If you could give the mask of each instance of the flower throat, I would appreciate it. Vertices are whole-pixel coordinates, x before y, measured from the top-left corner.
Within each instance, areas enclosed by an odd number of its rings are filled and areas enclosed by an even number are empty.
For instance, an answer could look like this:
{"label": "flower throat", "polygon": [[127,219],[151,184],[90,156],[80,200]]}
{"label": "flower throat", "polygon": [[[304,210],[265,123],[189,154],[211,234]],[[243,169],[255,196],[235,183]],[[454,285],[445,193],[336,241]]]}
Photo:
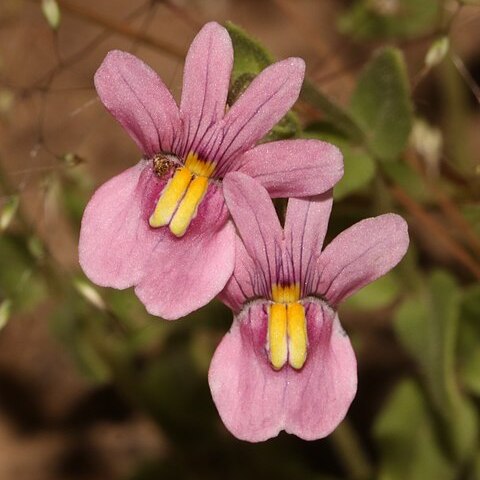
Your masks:
{"label": "flower throat", "polygon": [[287,361],[291,367],[298,370],[302,368],[307,358],[307,349],[308,343],[305,312],[304,306],[299,302],[300,296],[300,285],[297,283],[286,285],[274,284],[272,288],[272,298],[273,302],[269,307],[268,320],[267,348],[269,355],[269,359],[272,366],[275,370],[279,370],[284,367]]}
{"label": "flower throat", "polygon": [[[154,211],[149,220],[150,227],[157,228],[168,225],[172,233],[178,237],[182,237],[196,214],[198,207],[206,193],[208,188],[209,180],[215,169],[215,162],[201,160],[196,153],[191,152],[186,156],[185,165],[177,168],[163,190],[158,200]],[[154,170],[160,174],[166,173],[174,165],[167,160],[162,163],[154,158]]]}

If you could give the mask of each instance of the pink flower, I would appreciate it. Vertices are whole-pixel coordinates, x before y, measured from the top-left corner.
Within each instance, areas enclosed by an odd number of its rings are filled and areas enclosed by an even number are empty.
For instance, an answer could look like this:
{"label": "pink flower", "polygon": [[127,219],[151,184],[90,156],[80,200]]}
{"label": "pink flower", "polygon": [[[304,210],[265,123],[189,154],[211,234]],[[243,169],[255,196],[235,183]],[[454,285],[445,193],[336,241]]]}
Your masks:
{"label": "pink flower", "polygon": [[150,313],[169,319],[178,318],[206,304],[222,290],[233,271],[235,235],[223,197],[222,178],[229,172],[238,170],[257,178],[268,190],[271,196],[302,196],[318,194],[331,188],[344,172],[339,150],[327,143],[311,140],[292,140],[255,145],[285,114],[297,99],[304,75],[304,62],[298,58],[290,58],[272,65],[262,72],[229,110],[225,110],[233,59],[232,45],[227,30],[215,23],[207,23],[191,44],[185,63],[183,89],[179,108],[161,79],[146,65],[130,54],[118,51],[110,52],[95,75],[95,84],[102,102],[127,131],[143,152],[143,159],[99,188],[87,206],[82,223],[79,247],[80,264],[88,277],[97,284],[121,289],[134,286],[136,293]]}
{"label": "pink flower", "polygon": [[330,193],[308,199],[289,199],[286,215],[285,226],[282,230],[269,195],[256,181],[241,173],[232,173],[227,176],[224,183],[226,201],[242,240],[238,239],[234,272],[220,298],[234,310],[235,317],[231,330],[225,336],[214,354],[209,373],[209,382],[214,401],[225,425],[238,438],[254,442],[274,437],[282,430],[308,440],[321,438],[332,432],[345,416],[357,389],[356,359],[347,335],[340,325],[336,310],[338,303],[359,289],[387,272],[398,263],[406,252],[409,242],[406,223],[399,215],[387,214],[361,221],[343,232],[321,252],[332,204]]}

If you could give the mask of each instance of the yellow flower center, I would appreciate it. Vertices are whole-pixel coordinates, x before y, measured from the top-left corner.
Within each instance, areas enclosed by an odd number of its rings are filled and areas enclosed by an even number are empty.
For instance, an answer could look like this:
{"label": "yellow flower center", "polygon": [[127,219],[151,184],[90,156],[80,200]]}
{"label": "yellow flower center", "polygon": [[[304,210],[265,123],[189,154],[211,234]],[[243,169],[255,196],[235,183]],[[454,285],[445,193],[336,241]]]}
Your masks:
{"label": "yellow flower center", "polygon": [[215,163],[201,160],[196,153],[190,152],[187,156],[184,166],[178,168],[163,190],[158,200],[154,211],[149,220],[150,227],[156,228],[168,225],[172,233],[178,237],[183,236],[197,212],[198,207],[208,189],[209,179],[215,168]]}
{"label": "yellow flower center", "polygon": [[304,306],[299,302],[300,296],[300,285],[296,282],[295,284],[285,285],[274,284],[272,288],[272,298],[274,303],[270,304],[268,315],[268,332],[267,347],[269,354],[269,359],[274,369],[279,370],[288,362],[291,367],[295,369],[301,369],[306,361],[308,343],[305,312]]}

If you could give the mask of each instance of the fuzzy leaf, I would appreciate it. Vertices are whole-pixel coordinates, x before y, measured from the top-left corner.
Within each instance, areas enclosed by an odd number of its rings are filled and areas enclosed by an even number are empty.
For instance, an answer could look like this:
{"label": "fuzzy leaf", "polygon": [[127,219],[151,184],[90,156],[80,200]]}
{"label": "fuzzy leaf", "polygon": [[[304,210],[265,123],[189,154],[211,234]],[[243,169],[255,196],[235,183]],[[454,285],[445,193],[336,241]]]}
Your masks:
{"label": "fuzzy leaf", "polygon": [[355,150],[346,148],[342,150],[344,157],[344,176],[334,188],[334,199],[338,201],[365,188],[375,176],[376,168],[374,160],[366,153],[360,150]]}
{"label": "fuzzy leaf", "polygon": [[405,380],[397,386],[383,410],[378,417],[374,426],[374,434],[381,452],[381,461],[378,478],[380,480],[423,480],[427,479],[444,480],[454,480],[456,477],[454,468],[443,451],[436,435],[435,427],[428,404],[418,386],[412,380]]}
{"label": "fuzzy leaf", "polygon": [[396,184],[398,185],[411,197],[422,203],[426,201],[429,196],[429,192],[426,190],[425,185],[420,176],[407,164],[403,162],[385,162],[380,165],[382,172]]}
{"label": "fuzzy leaf", "polygon": [[438,18],[439,6],[438,0],[397,0],[393,1],[371,0],[357,0],[348,12],[340,19],[339,26],[340,30],[356,39],[387,38],[410,38],[426,31],[431,30]]}
{"label": "fuzzy leaf", "polygon": [[480,296],[480,285],[475,285],[467,289],[463,294],[461,312],[461,320],[459,331],[459,346],[458,351],[460,366],[459,372],[462,382],[467,389],[480,398]]}
{"label": "fuzzy leaf", "polygon": [[386,307],[392,304],[398,296],[400,292],[400,286],[395,274],[391,272],[363,288],[357,293],[348,299],[344,304],[344,308],[354,310],[366,310],[366,311],[378,309]]}
{"label": "fuzzy leaf", "polygon": [[431,275],[422,294],[419,298],[407,300],[397,311],[395,319],[395,330],[403,346],[415,359],[421,368],[423,373],[427,390],[437,413],[440,415],[450,432],[448,439],[452,453],[459,459],[464,459],[470,456],[474,447],[477,430],[477,421],[471,405],[466,397],[464,397],[458,387],[456,376],[456,361],[455,357],[460,307],[459,287],[451,275],[438,271]]}
{"label": "fuzzy leaf", "polygon": [[366,141],[371,151],[379,160],[386,161],[395,160],[406,146],[412,123],[412,105],[410,97],[406,69],[402,53],[396,48],[386,48],[378,53],[363,71],[351,99],[351,112],[366,134]]}
{"label": "fuzzy leaf", "polygon": [[243,74],[258,74],[266,67],[274,62],[273,56],[257,41],[252,38],[241,28],[231,22],[226,22],[225,26],[232,40],[234,51],[234,64],[232,74],[232,84]]}
{"label": "fuzzy leaf", "polygon": [[[255,77],[264,69],[275,61],[272,55],[257,41],[252,38],[242,29],[231,22],[226,22],[226,28],[232,40],[234,51],[234,62],[228,98],[228,104],[232,105],[237,98],[244,92]],[[300,131],[300,124],[295,114],[290,110],[272,129],[263,140],[270,141],[291,138],[297,135]]]}
{"label": "fuzzy leaf", "polygon": [[311,82],[306,80],[303,86],[299,97],[305,102],[321,112],[329,122],[330,122],[344,135],[351,140],[358,142],[362,140],[364,135],[360,127],[351,114],[333,101],[322,92]]}
{"label": "fuzzy leaf", "polygon": [[327,123],[319,122],[309,126],[304,132],[303,136],[307,138],[314,138],[329,142],[337,146],[342,151],[344,162],[344,174],[342,178],[334,187],[334,200],[340,200],[359,191],[366,187],[375,175],[376,167],[374,160],[360,147],[354,145],[340,132],[336,131],[335,127]]}

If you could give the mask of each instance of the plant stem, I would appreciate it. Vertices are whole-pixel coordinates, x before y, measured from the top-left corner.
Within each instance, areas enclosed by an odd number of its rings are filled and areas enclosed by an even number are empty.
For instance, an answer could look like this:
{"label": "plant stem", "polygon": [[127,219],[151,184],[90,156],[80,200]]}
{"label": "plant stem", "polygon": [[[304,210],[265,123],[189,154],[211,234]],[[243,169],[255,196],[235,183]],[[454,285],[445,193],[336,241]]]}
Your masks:
{"label": "plant stem", "polygon": [[361,447],[361,442],[356,432],[348,419],[345,419],[329,437],[338,456],[341,462],[348,474],[348,477],[354,480],[363,480],[371,477],[372,473],[372,468]]}

